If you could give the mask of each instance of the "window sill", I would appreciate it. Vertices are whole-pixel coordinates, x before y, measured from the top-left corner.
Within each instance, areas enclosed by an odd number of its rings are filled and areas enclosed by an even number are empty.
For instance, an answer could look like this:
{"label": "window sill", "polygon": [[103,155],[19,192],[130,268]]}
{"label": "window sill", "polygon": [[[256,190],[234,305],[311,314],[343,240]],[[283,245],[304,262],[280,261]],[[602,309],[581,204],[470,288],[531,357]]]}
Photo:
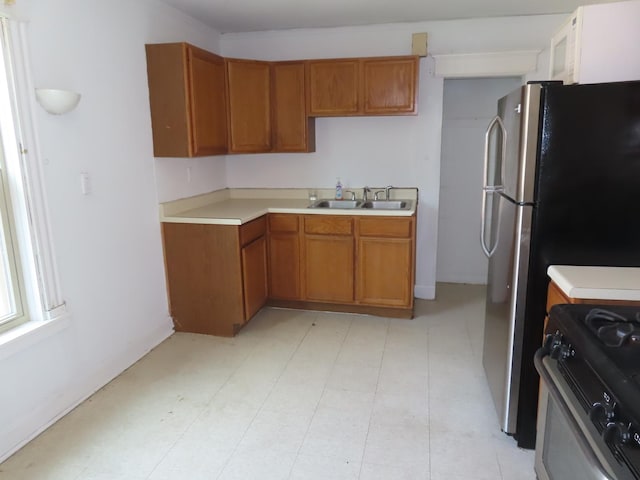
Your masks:
{"label": "window sill", "polygon": [[68,327],[71,323],[70,316],[66,314],[47,321],[31,321],[0,334],[0,360],[7,358],[38,343],[43,340],[54,335]]}

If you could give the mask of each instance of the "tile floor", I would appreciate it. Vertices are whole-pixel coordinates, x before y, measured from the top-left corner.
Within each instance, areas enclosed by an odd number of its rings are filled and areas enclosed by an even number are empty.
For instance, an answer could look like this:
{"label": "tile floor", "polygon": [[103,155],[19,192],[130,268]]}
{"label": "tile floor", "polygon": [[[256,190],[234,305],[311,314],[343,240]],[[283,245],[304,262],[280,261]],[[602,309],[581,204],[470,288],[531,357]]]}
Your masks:
{"label": "tile floor", "polygon": [[500,432],[481,364],[484,287],[439,284],[437,301],[417,301],[415,320],[403,320],[354,315],[270,309],[263,309],[234,340],[191,334],[174,335],[0,466],[0,479],[23,480],[227,480],[231,479],[490,480],[533,480],[533,452],[518,449],[514,441]]}

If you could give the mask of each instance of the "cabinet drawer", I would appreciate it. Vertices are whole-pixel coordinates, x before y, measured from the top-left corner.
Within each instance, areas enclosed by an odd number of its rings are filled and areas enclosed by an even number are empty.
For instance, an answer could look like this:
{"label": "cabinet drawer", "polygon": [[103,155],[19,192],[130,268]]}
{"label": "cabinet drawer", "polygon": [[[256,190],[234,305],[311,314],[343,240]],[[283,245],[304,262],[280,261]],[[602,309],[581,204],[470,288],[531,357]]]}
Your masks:
{"label": "cabinet drawer", "polygon": [[269,230],[272,232],[297,232],[299,227],[298,226],[298,215],[286,214],[269,214]]}
{"label": "cabinet drawer", "polygon": [[375,217],[377,218],[359,218],[359,232],[360,236],[390,237],[399,238],[410,238],[412,231],[412,218]]}
{"label": "cabinet drawer", "polygon": [[243,246],[264,235],[266,231],[266,215],[262,216],[248,223],[241,225],[239,230],[240,236],[240,244]]}
{"label": "cabinet drawer", "polygon": [[305,233],[310,234],[343,235],[351,235],[353,232],[353,217],[341,217],[321,215],[305,216]]}

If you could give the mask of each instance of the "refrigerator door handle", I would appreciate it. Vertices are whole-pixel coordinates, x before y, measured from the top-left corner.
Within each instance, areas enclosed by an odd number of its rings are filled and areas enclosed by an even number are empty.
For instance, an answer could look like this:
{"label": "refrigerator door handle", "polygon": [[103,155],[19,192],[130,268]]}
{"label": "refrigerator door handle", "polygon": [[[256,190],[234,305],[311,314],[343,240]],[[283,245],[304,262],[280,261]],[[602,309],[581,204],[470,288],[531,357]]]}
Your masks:
{"label": "refrigerator door handle", "polygon": [[[484,156],[482,199],[481,226],[480,239],[481,247],[488,259],[495,253],[498,246],[499,236],[496,238],[496,242],[492,248],[488,247],[485,242],[486,230],[486,216],[487,196],[496,193],[502,192],[505,188],[501,185],[488,185],[489,159],[489,148],[490,134],[496,124],[499,127],[502,135],[501,161],[499,167],[504,164],[506,152],[507,132],[503,122],[499,116],[495,116],[488,125],[485,133]],[[499,232],[499,224],[496,231]]]}
{"label": "refrigerator door handle", "polygon": [[[485,240],[486,231],[485,227],[486,221],[486,215],[487,195],[493,195],[497,191],[485,190],[483,188],[482,203],[481,228],[480,237],[480,241],[481,247],[483,251],[487,258],[491,258],[495,252],[498,246],[499,241],[499,237],[498,235],[496,241],[491,249],[486,245]],[[499,231],[499,224],[500,220],[498,217],[498,226],[497,231]]]}

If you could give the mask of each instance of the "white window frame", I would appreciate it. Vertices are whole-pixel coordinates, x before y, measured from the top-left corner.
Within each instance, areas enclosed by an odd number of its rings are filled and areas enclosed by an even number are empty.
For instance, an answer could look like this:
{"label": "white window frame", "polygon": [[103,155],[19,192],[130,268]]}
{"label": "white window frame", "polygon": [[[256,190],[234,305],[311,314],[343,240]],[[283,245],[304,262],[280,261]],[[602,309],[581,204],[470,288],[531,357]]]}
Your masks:
{"label": "white window frame", "polygon": [[0,67],[0,108],[11,111],[11,118],[0,118],[6,168],[6,188],[14,221],[13,229],[18,251],[20,270],[23,278],[25,311],[28,315],[27,322],[4,332],[0,329],[0,347],[6,338],[13,338],[22,333],[26,333],[54,319],[65,317],[67,312],[61,292],[54,252],[43,178],[43,171],[36,129],[34,122],[36,105],[33,84],[28,66],[28,52],[26,38],[26,23],[7,18],[0,13],[0,37],[4,62]]}
{"label": "white window frame", "polygon": [[[27,321],[29,317],[29,310],[26,304],[24,279],[22,273],[22,264],[19,252],[19,243],[15,234],[16,230],[9,187],[9,182],[4,153],[0,150],[0,215],[1,219],[0,242],[0,261],[4,266],[4,274],[0,280],[3,284],[6,280],[8,286],[2,288],[7,290],[7,295],[11,313],[0,319],[0,333]],[[0,148],[2,148],[2,136],[0,132]]]}

